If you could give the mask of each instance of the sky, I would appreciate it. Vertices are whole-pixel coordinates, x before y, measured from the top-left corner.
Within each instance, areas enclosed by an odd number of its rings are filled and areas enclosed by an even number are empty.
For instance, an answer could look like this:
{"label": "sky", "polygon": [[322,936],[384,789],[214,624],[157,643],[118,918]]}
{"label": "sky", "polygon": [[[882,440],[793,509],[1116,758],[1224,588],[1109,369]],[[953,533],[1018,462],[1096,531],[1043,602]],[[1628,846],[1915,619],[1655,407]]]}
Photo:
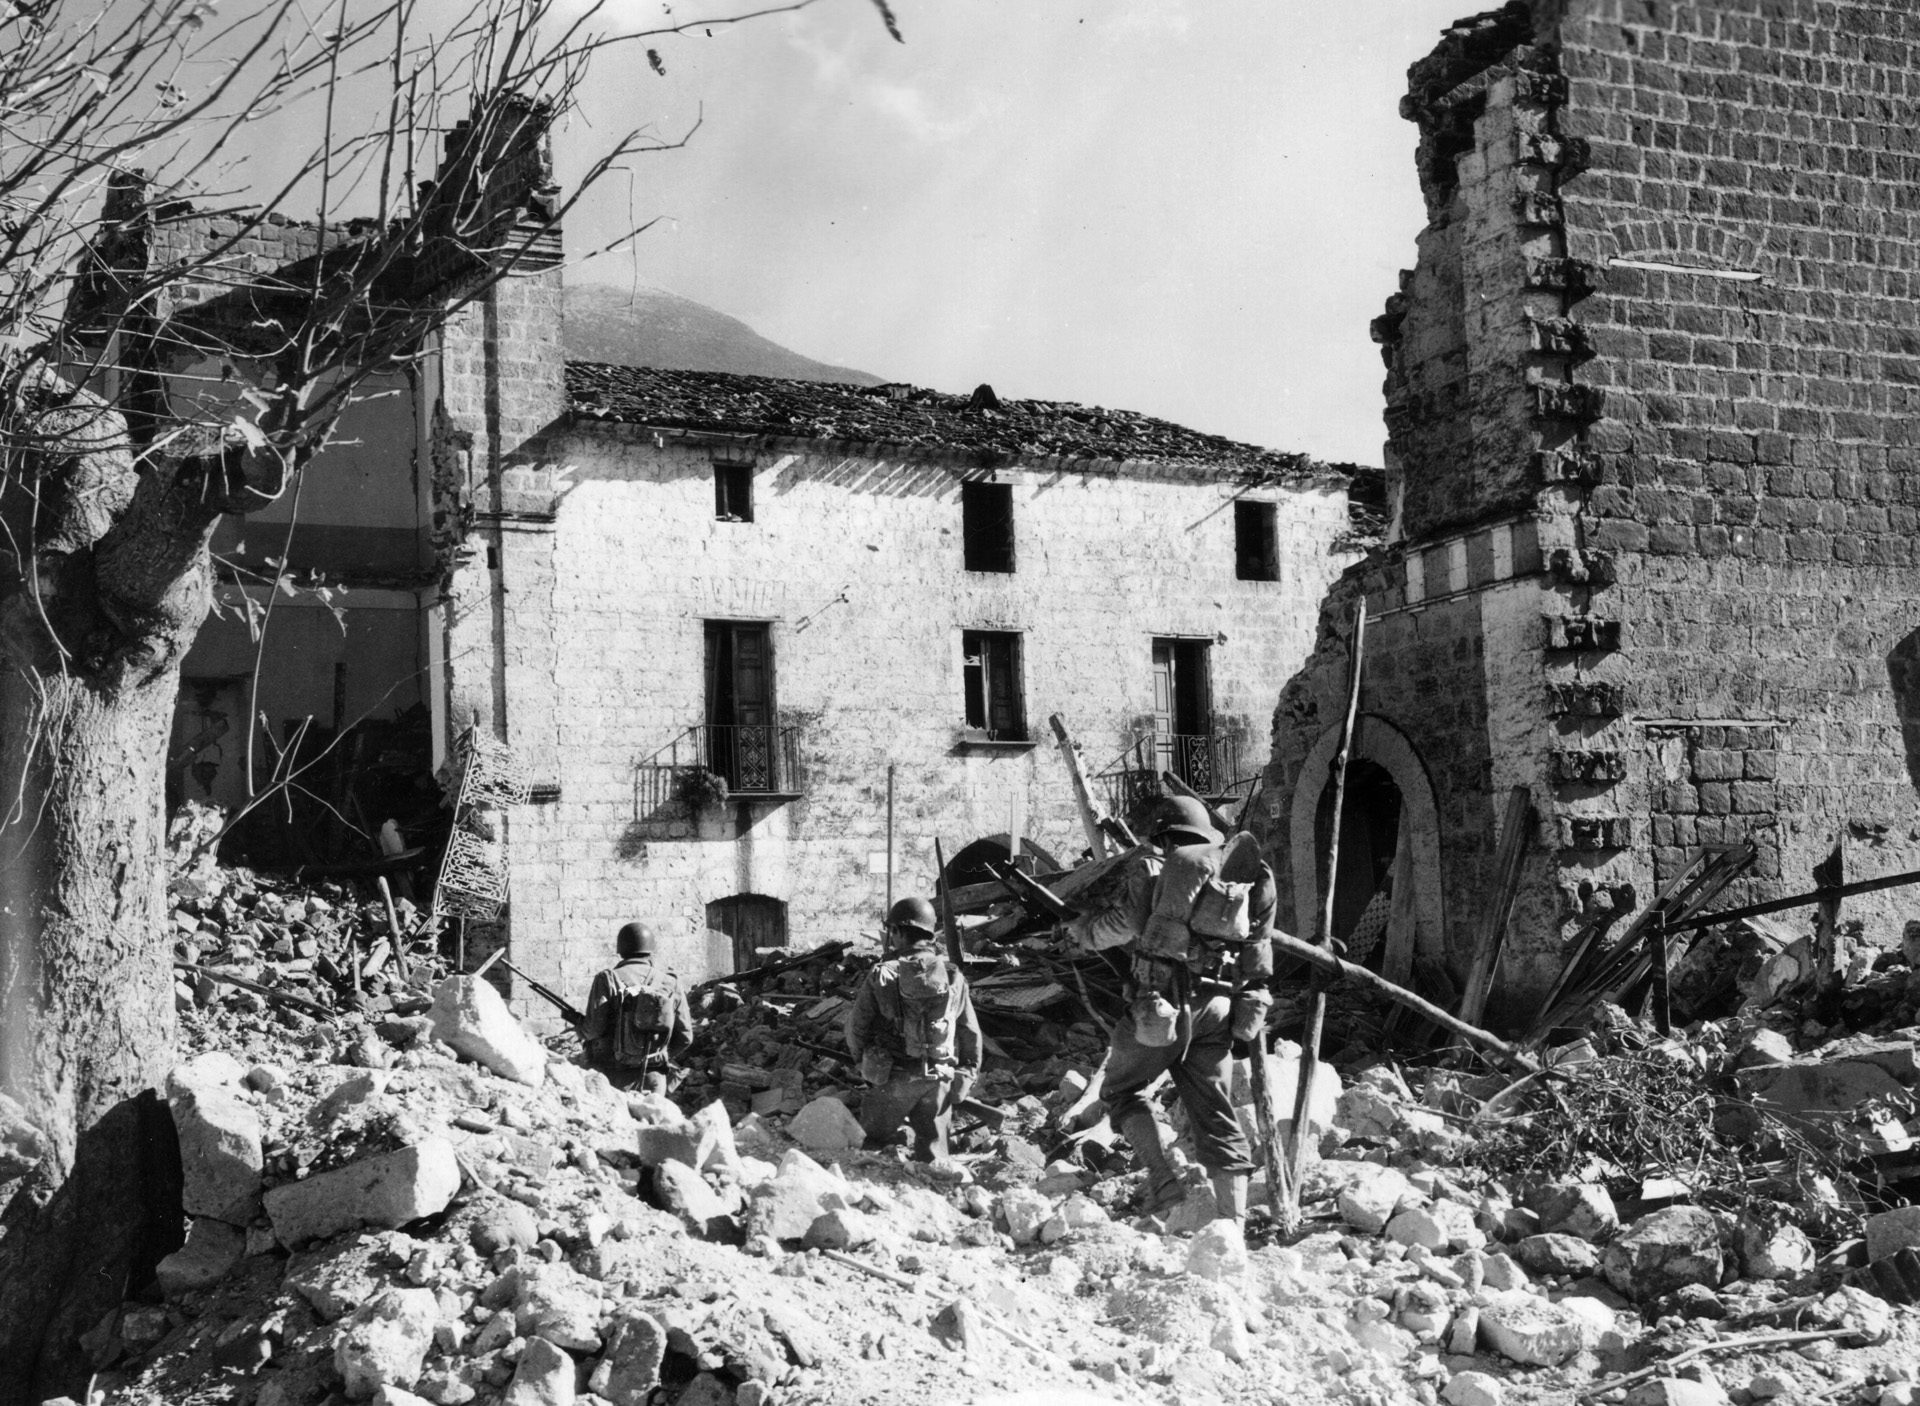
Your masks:
{"label": "sky", "polygon": [[[567,223],[570,251],[597,249],[645,220],[658,220],[626,250],[572,267],[571,281],[659,286],[744,320],[764,335],[810,357],[952,392],[989,382],[1003,396],[1070,400],[1141,411],[1214,433],[1333,461],[1380,463],[1382,363],[1367,330],[1413,255],[1424,218],[1413,165],[1416,130],[1396,115],[1408,64],[1431,50],[1447,23],[1475,7],[1460,0],[1077,0],[893,0],[904,43],[891,39],[870,0],[820,0],[803,11],[651,42],[666,73],[654,72],[641,48],[607,50],[595,63],[578,110],[555,136],[560,179],[570,186],[607,141],[639,127],[670,141],[699,126],[682,149],[646,155],[587,194]],[[698,14],[686,0],[627,0],[620,24]]]}

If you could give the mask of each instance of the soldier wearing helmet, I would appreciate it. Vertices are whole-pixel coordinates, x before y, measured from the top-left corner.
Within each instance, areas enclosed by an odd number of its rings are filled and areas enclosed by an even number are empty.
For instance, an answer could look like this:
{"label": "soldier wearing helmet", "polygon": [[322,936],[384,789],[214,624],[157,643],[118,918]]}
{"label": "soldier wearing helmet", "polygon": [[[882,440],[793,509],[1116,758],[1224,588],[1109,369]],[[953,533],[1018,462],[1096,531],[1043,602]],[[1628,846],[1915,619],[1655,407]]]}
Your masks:
{"label": "soldier wearing helmet", "polygon": [[692,1042],[692,1021],[686,996],[674,974],[654,964],[655,940],[648,925],[632,921],[619,930],[615,943],[620,962],[594,976],[581,1033],[590,1065],[605,1074],[616,1088],[665,1093],[669,1068]]}
{"label": "soldier wearing helmet", "polygon": [[1258,1039],[1272,998],[1266,988],[1273,973],[1271,939],[1277,886],[1250,836],[1226,842],[1202,801],[1173,795],[1156,802],[1144,824],[1151,845],[1128,873],[1127,896],[1113,911],[1088,916],[1081,937],[1087,947],[1123,947],[1130,956],[1130,1005],[1114,1028],[1102,1091],[1113,1126],[1127,1138],[1149,1175],[1144,1209],[1150,1214],[1167,1211],[1186,1197],[1186,1188],[1171,1160],[1146,1090],[1163,1073],[1169,1075],[1188,1117],[1198,1159],[1210,1176],[1218,1215],[1243,1219],[1253,1154],[1231,1103],[1231,1063],[1234,1041]]}
{"label": "soldier wearing helmet", "polygon": [[912,1129],[915,1159],[928,1162],[946,1158],[953,1110],[971,1088],[981,1063],[981,1036],[965,977],[940,948],[934,907],[923,898],[913,897],[897,901],[887,914],[887,957],[866,974],[847,1016],[845,1030],[848,1046],[867,1085],[859,1117],[871,1145],[891,1145],[904,1122]]}

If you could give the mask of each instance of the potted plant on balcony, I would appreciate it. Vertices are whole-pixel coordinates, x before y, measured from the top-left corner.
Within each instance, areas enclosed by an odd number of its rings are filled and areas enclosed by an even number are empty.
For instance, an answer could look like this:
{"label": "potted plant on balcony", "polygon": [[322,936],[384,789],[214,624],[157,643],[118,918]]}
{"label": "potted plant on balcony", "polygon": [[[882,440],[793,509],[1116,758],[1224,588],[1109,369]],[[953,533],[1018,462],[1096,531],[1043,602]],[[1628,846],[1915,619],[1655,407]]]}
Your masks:
{"label": "potted plant on balcony", "polygon": [[724,806],[730,796],[727,780],[717,772],[702,766],[686,768],[680,773],[677,786],[678,798],[697,812],[703,808]]}

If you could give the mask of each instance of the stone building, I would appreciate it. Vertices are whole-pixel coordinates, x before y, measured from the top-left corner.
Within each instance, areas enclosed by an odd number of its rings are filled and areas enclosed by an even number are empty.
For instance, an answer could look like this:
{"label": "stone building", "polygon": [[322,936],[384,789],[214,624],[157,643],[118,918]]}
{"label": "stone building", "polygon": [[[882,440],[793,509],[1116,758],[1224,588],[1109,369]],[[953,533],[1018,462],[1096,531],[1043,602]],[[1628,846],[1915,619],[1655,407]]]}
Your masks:
{"label": "stone building", "polygon": [[[1042,862],[1075,860],[1085,843],[1072,787],[1047,719],[1063,713],[1103,799],[1125,807],[1128,770],[1169,766],[1205,792],[1239,798],[1266,763],[1265,702],[1308,654],[1314,605],[1352,555],[1346,473],[1124,412],[936,392],[581,364],[520,350],[558,348],[556,288],[507,284],[491,321],[504,374],[490,396],[457,327],[449,331],[440,410],[442,511],[467,523],[447,595],[446,692],[453,719],[493,729],[531,763],[537,801],[511,815],[509,940],[528,973],[579,996],[623,920],[648,919],[675,969],[696,977],[755,963],[761,948],[877,933],[890,867],[895,896],[932,891],[936,837],[954,869],[976,842],[1003,859],[1011,832]],[[476,410],[494,403],[505,430],[489,443]]]}
{"label": "stone building", "polygon": [[[938,837],[957,871],[1017,833],[1036,864],[1077,858],[1085,835],[1048,716],[1063,713],[1102,801],[1123,814],[1161,767],[1237,804],[1267,761],[1267,701],[1308,656],[1315,605],[1356,551],[1349,469],[1230,442],[1129,412],[922,391],[567,363],[559,250],[544,132],[530,122],[494,138],[479,221],[518,259],[476,297],[428,238],[391,290],[395,303],[438,298],[457,309],[415,358],[350,410],[294,497],[218,530],[223,612],[207,622],[185,663],[169,778],[175,796],[236,805],[248,791],[247,718],[264,715],[274,743],[251,752],[256,787],[281,746],[323,761],[251,837],[294,861],[366,861],[381,822],[397,817],[406,841],[428,844],[446,822],[438,797],[378,786],[370,771],[392,758],[418,784],[472,727],[507,744],[532,771],[532,799],[503,818],[511,901],[500,924],[469,933],[479,946],[508,941],[518,966],[580,1001],[623,921],[650,920],[672,966],[695,978],[758,961],[760,948],[874,933],[892,889],[928,893]],[[286,271],[358,237],[354,229],[274,223],[234,244],[215,286],[160,315],[254,319],[270,289],[305,286]],[[143,240],[233,241],[235,231],[178,206],[152,221],[129,190],[122,225]],[[163,368],[174,400],[234,379],[191,356]],[[450,162],[473,140],[463,126],[449,137]]]}
{"label": "stone building", "polygon": [[[1374,328],[1386,363],[1390,543],[1347,572],[1324,605],[1314,660],[1285,688],[1274,722],[1268,834],[1299,926],[1310,929],[1325,873],[1317,827],[1344,693],[1350,619],[1363,596],[1369,612],[1355,798],[1336,896],[1349,923],[1406,844],[1420,954],[1458,979],[1488,902],[1499,813],[1512,786],[1531,790],[1531,840],[1493,1012],[1515,1014],[1557,974],[1567,936],[1597,911],[1645,904],[1696,847],[1755,841],[1759,862],[1726,903],[1810,888],[1810,867],[1846,836],[1851,878],[1920,867],[1920,832],[1909,774],[1920,713],[1913,535],[1920,492],[1920,307],[1916,307],[1920,10],[1844,0],[1519,1],[1457,24],[1412,71],[1402,114],[1419,126],[1418,173],[1428,212],[1415,263]],[[1898,892],[1847,905],[1883,938],[1896,935],[1904,898]]]}

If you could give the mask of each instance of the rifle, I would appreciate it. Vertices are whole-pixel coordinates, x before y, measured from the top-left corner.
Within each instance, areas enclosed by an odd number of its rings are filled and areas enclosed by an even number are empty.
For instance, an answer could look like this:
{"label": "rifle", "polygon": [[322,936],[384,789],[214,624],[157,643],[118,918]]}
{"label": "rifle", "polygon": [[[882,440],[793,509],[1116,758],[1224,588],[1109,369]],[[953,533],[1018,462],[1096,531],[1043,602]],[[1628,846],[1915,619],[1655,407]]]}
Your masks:
{"label": "rifle", "polygon": [[1031,911],[1036,909],[1054,921],[1065,921],[1077,916],[1077,911],[1029,875],[1010,865],[999,865],[987,860],[989,870],[1012,890],[1016,900]]}
{"label": "rifle", "polygon": [[965,969],[964,954],[957,926],[945,864],[940,842],[936,836],[934,845],[937,873],[937,894],[940,904],[940,915],[950,961],[964,974]]}
{"label": "rifle", "polygon": [[586,1017],[584,1013],[549,988],[530,977],[504,956],[498,958],[499,964],[520,979],[529,989],[555,1006],[566,1021],[576,1028],[584,1025]]}
{"label": "rifle", "polygon": [[[971,1098],[966,1098],[958,1101],[955,1107],[998,1128],[1008,1115],[1004,1110]],[[857,1063],[849,1052],[835,1047],[798,1037],[786,1037],[784,1043],[795,1045],[810,1050],[841,1063],[852,1065]]]}

